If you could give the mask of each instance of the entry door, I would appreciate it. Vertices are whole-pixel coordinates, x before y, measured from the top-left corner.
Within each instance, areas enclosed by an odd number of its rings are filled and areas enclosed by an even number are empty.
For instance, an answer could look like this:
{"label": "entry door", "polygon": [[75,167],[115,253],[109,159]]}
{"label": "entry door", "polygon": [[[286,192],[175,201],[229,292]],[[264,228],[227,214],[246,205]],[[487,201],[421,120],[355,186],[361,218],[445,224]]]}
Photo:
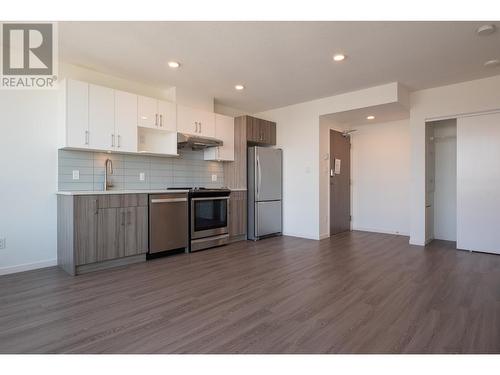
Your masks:
{"label": "entry door", "polygon": [[350,140],[349,136],[345,137],[339,131],[330,130],[330,235],[333,235],[350,230]]}

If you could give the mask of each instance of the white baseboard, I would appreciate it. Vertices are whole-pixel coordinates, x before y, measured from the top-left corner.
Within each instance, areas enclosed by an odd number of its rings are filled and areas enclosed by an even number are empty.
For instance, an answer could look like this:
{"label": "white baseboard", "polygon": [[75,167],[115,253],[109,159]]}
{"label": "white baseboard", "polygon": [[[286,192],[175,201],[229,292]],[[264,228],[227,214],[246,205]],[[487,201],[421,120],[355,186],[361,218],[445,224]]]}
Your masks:
{"label": "white baseboard", "polygon": [[37,269],[55,266],[57,265],[57,259],[51,259],[53,260],[40,261],[38,262],[22,264],[13,266],[3,267],[0,268],[0,275],[4,275],[21,272]]}
{"label": "white baseboard", "polygon": [[330,237],[329,233],[324,233],[326,234],[321,234],[319,237],[320,240],[326,239],[326,238]]}
{"label": "white baseboard", "polygon": [[315,240],[319,240],[319,236],[312,236],[308,234],[297,233],[291,232],[283,232],[283,235],[286,236],[302,238],[307,239]]}
{"label": "white baseboard", "polygon": [[392,230],[376,228],[358,227],[353,227],[352,230],[355,231],[361,231],[372,232],[376,233],[389,234],[405,236],[409,237],[409,233],[400,232]]}

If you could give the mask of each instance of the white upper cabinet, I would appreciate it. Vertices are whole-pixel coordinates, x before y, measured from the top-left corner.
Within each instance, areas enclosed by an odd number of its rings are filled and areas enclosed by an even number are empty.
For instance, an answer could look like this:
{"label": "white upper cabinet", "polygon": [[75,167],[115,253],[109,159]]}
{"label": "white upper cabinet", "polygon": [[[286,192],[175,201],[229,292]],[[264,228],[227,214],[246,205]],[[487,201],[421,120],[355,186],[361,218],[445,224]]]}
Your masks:
{"label": "white upper cabinet", "polygon": [[59,143],[61,148],[134,153],[138,152],[165,155],[177,155],[177,131],[197,136],[221,139],[225,145],[205,151],[205,160],[234,160],[234,127],[232,118],[215,114],[211,112],[177,105],[170,102],[71,79],[61,82],[60,98],[61,106],[59,115],[60,123]]}
{"label": "white upper cabinet", "polygon": [[114,108],[115,114],[115,151],[133,152],[137,152],[138,142],[137,120],[138,104],[137,95],[122,91],[115,90],[115,104]]}
{"label": "white upper cabinet", "polygon": [[62,104],[61,112],[63,117],[61,127],[65,138],[61,140],[63,146],[79,148],[89,148],[89,127],[88,119],[89,87],[88,83],[72,80],[68,80],[63,83],[61,92]]}
{"label": "white upper cabinet", "polygon": [[157,104],[158,100],[156,99],[143,96],[138,96],[138,112],[137,125],[142,127],[153,128],[158,128],[158,119]]}
{"label": "white upper cabinet", "polygon": [[143,127],[162,130],[175,131],[177,130],[176,121],[176,108],[175,104],[169,102],[142,96],[138,96],[138,113],[137,122],[138,126]]}
{"label": "white upper cabinet", "polygon": [[90,84],[89,87],[89,104],[88,108],[89,128],[89,146],[91,149],[104,150],[114,150],[117,143],[117,138],[115,134],[115,123],[114,108],[115,104],[114,95],[114,90],[109,88]]}
{"label": "white upper cabinet", "polygon": [[158,108],[157,110],[159,118],[158,117],[159,128],[163,130],[168,130],[173,132],[177,131],[176,105],[170,102],[159,100],[157,104]]}
{"label": "white upper cabinet", "polygon": [[224,116],[219,114],[215,114],[215,137],[223,141],[223,145],[219,147],[213,147],[209,148],[204,151],[204,160],[234,161],[234,120],[232,117]]}
{"label": "white upper cabinet", "polygon": [[215,114],[211,112],[200,110],[178,105],[177,108],[177,131],[183,133],[199,136],[210,137],[215,137]]}

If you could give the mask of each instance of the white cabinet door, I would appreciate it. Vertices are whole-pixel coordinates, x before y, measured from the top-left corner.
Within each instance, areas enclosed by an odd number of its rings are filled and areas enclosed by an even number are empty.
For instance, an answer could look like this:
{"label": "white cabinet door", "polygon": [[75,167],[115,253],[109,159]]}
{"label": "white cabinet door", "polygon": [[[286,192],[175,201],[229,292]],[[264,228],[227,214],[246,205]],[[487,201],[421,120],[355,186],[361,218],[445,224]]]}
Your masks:
{"label": "white cabinet door", "polygon": [[227,161],[234,161],[234,118],[217,114],[215,116],[215,136],[223,141],[223,146],[219,147],[219,159]]}
{"label": "white cabinet door", "polygon": [[178,132],[207,137],[215,137],[215,117],[214,113],[178,105],[177,108],[177,130]]}
{"label": "white cabinet door", "polygon": [[66,85],[66,90],[65,95],[66,99],[64,104],[66,113],[65,124],[64,124],[66,133],[65,146],[67,147],[84,148],[89,148],[89,115],[88,111],[89,97],[89,87],[88,83],[72,80],[67,80]]}
{"label": "white cabinet door", "polygon": [[158,128],[158,100],[156,99],[143,96],[138,96],[138,110],[137,125],[143,127],[154,128]]}
{"label": "white cabinet door", "polygon": [[114,90],[109,88],[90,84],[89,87],[89,129],[90,137],[89,146],[91,149],[106,150],[113,150],[116,144],[114,128]]}
{"label": "white cabinet door", "polygon": [[207,160],[234,161],[234,119],[231,117],[215,114],[215,137],[223,141],[223,145],[219,147],[206,149],[204,155],[204,159]]}
{"label": "white cabinet door", "polygon": [[199,112],[198,117],[199,115],[200,121],[199,119],[200,124],[199,126],[201,135],[205,137],[216,137],[215,122],[215,115],[213,112],[201,111],[197,111]]}
{"label": "white cabinet door", "polygon": [[165,130],[173,131],[177,131],[176,118],[176,108],[175,104],[170,102],[158,100],[157,109],[158,107],[158,124],[160,129]]}
{"label": "white cabinet door", "polygon": [[115,150],[127,152],[137,152],[137,136],[138,132],[137,125],[137,110],[138,106],[137,95],[122,91],[115,90]]}
{"label": "white cabinet door", "polygon": [[500,113],[494,113],[458,118],[457,123],[457,248],[460,249],[500,254],[500,233],[499,229],[500,217]]}
{"label": "white cabinet door", "polygon": [[199,121],[200,123],[199,115],[196,110],[179,105],[177,107],[177,131],[181,133],[185,133],[195,135],[200,135],[199,128]]}

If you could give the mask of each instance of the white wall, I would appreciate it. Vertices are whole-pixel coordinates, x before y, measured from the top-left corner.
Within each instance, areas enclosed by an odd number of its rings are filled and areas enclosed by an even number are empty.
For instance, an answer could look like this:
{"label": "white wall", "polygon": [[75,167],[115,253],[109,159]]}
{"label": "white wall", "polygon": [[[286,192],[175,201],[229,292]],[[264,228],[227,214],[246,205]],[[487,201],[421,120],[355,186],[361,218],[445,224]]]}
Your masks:
{"label": "white wall", "polygon": [[[1,205],[0,224],[0,238],[7,238],[7,248],[0,251],[0,274],[22,271],[56,264],[56,201],[57,181],[57,90],[0,90],[0,112],[2,116],[0,127],[0,168],[2,172],[0,188]],[[171,100],[176,99],[176,89],[171,87],[154,87],[101,73],[69,64],[60,64],[60,78],[69,77],[136,93]],[[199,95],[190,96],[188,91],[181,90],[182,104],[193,106],[199,105],[208,110],[213,109],[213,97]]]}
{"label": "white wall", "polygon": [[412,151],[411,162],[411,220],[410,243],[418,245],[425,245],[425,201],[426,197],[425,190],[425,122],[432,119],[457,117],[457,115],[498,109],[500,108],[500,75],[488,78],[413,92],[410,96],[410,119]]}
{"label": "white wall", "polygon": [[456,212],[457,202],[457,158],[456,119],[432,122],[434,130],[434,170],[433,217],[434,234],[433,238],[438,239],[452,241],[456,241],[456,224],[457,216]]}
{"label": "white wall", "polygon": [[283,213],[284,217],[283,228],[285,234],[295,236],[317,239],[324,233],[320,225],[324,228],[327,224],[325,218],[320,216],[320,206],[328,204],[328,196],[322,189],[320,197],[320,156],[329,150],[320,140],[329,135],[328,130],[323,128],[320,134],[319,117],[326,114],[396,102],[403,96],[401,87],[396,83],[388,84],[312,101],[258,113],[254,116],[277,122],[277,147],[283,148],[283,180]]}
{"label": "white wall", "polygon": [[0,223],[0,237],[7,239],[7,248],[0,251],[0,274],[48,266],[56,264],[56,197],[55,192],[57,188],[57,129],[56,125],[57,95],[56,90],[0,90],[0,112],[2,116],[0,127],[0,169],[2,173],[0,187],[1,206]]}
{"label": "white wall", "polygon": [[352,224],[352,229],[409,235],[410,226],[410,153],[410,144],[411,146],[409,119],[384,123],[378,123],[352,127],[357,130],[351,134]]}

